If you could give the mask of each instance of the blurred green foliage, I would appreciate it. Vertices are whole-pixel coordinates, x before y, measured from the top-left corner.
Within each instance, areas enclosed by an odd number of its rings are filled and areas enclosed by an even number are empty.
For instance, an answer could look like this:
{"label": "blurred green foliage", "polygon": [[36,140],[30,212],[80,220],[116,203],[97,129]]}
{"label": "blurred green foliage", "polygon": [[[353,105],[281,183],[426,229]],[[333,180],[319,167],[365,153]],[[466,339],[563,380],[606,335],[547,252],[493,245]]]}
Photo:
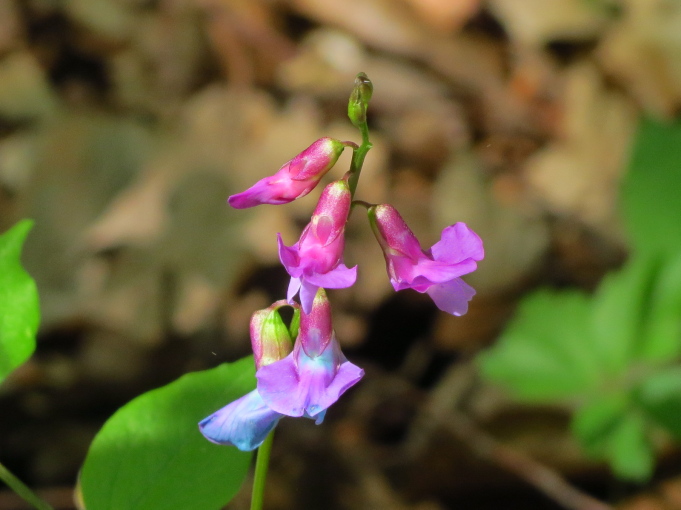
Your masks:
{"label": "blurred green foliage", "polygon": [[656,430],[663,429],[676,440],[681,441],[681,317],[681,202],[676,196],[681,188],[681,123],[665,124],[647,119],[641,122],[622,190],[624,217],[631,240],[632,254],[624,267],[606,277],[592,296],[576,290],[560,291],[539,290],[522,300],[516,315],[495,346],[479,357],[482,374],[490,380],[503,385],[517,399],[528,402],[553,402],[567,398],[577,404],[571,428],[587,454],[608,462],[616,475],[625,479],[644,480],[652,476],[655,460],[653,438]]}

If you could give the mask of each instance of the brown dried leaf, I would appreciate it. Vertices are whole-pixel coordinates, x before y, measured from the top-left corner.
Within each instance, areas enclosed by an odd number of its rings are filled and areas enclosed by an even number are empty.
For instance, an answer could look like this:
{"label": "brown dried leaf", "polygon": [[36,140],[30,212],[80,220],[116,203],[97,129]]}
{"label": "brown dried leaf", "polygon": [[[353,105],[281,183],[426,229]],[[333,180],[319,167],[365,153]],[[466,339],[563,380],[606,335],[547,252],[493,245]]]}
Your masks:
{"label": "brown dried leaf", "polygon": [[410,5],[419,16],[429,25],[442,32],[449,32],[460,29],[469,19],[477,13],[480,8],[481,0],[402,0]]}
{"label": "brown dried leaf", "polygon": [[676,114],[681,102],[681,60],[678,56],[681,52],[681,6],[677,3],[664,0],[627,0],[623,9],[624,14],[615,26],[607,35],[598,51],[601,63],[608,71],[620,79],[644,107],[659,115],[670,117]]}
{"label": "brown dried leaf", "polygon": [[539,151],[527,161],[525,172],[526,179],[532,192],[556,214],[574,216],[609,237],[621,238],[621,229],[616,215],[615,206],[619,178],[623,171],[629,146],[635,129],[637,117],[636,109],[626,97],[621,94],[606,89],[596,68],[587,62],[570,67],[565,76],[565,98],[563,102],[564,111],[561,123],[561,137]]}
{"label": "brown dried leaf", "polygon": [[593,38],[599,35],[607,20],[605,12],[596,8],[583,0],[525,0],[521,2],[514,0],[491,0],[488,5],[491,10],[511,36],[514,41],[522,45],[527,45],[539,47],[552,40],[576,40]]}
{"label": "brown dried leaf", "polygon": [[59,109],[58,99],[50,86],[43,70],[33,55],[27,51],[18,51],[0,59],[0,117],[5,117],[14,121],[40,119],[54,115]]}

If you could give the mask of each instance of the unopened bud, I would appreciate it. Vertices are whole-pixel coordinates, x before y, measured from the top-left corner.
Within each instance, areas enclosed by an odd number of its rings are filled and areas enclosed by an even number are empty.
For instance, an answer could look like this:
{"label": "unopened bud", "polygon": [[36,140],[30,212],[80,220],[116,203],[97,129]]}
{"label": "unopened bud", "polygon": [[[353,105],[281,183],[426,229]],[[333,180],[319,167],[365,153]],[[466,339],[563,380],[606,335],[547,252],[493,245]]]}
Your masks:
{"label": "unopened bud", "polygon": [[293,339],[292,330],[295,326],[296,333],[298,326],[292,322],[290,330],[285,324],[278,310],[283,306],[289,306],[285,300],[279,300],[266,309],[255,312],[251,318],[250,327],[250,333],[255,362],[257,369],[283,359],[293,350]]}
{"label": "unopened bud", "polygon": [[356,76],[354,87],[350,96],[348,107],[348,115],[353,125],[359,128],[362,124],[366,123],[366,114],[369,102],[372,96],[373,90],[373,85],[365,73],[361,72]]}

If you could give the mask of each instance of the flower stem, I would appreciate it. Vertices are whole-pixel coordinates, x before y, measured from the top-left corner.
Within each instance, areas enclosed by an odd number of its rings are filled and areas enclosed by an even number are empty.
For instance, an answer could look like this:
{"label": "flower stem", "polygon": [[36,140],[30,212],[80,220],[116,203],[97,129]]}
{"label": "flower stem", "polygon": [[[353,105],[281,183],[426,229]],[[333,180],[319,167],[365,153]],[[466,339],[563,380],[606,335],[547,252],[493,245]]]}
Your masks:
{"label": "flower stem", "polygon": [[53,510],[53,508],[39,497],[27,486],[9,471],[4,465],[0,463],[0,479],[18,495],[38,510]]}
{"label": "flower stem", "polygon": [[354,148],[349,173],[348,183],[352,196],[354,197],[364,160],[368,151],[373,147],[369,139],[369,130],[366,120],[360,124],[359,128],[362,135],[362,144],[358,147]]}
{"label": "flower stem", "polygon": [[273,442],[274,430],[273,430],[258,449],[255,469],[251,503],[251,510],[262,510],[266,477],[269,465],[270,455]]}

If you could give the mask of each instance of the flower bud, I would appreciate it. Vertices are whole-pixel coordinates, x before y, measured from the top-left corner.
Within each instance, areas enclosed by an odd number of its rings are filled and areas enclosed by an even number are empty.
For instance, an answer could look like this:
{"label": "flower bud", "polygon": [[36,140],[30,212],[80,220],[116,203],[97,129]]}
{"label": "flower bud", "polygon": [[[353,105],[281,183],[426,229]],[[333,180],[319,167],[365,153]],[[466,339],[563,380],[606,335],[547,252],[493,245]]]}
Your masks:
{"label": "flower bud", "polygon": [[273,175],[262,179],[248,189],[240,193],[230,196],[228,200],[229,205],[238,209],[248,208],[263,204],[271,204],[276,205],[288,203],[308,194],[318,183],[326,172],[332,168],[349,142],[343,142],[329,137],[325,137],[316,141],[310,146],[281,167],[278,172]]}
{"label": "flower bud", "polygon": [[280,260],[291,277],[287,298],[291,304],[295,295],[300,291],[300,302],[305,313],[309,313],[312,307],[313,301],[319,287],[332,288],[346,288],[354,284],[356,277],[356,268],[347,268],[343,263],[344,231],[352,200],[348,184],[344,179],[328,184],[323,191],[309,223],[304,229],[298,242],[291,247],[284,245],[281,235],[278,235],[279,251]]}
{"label": "flower bud", "polygon": [[362,124],[366,123],[366,114],[369,102],[372,96],[373,90],[373,85],[365,73],[359,73],[355,80],[355,84],[348,103],[348,116],[353,124],[359,128]]}
{"label": "flower bud", "polygon": [[[251,318],[250,327],[250,333],[255,362],[257,369],[283,359],[293,350],[293,337],[290,330],[284,323],[278,309],[283,306],[289,306],[285,300],[279,300],[266,309],[255,312]],[[299,320],[291,322],[293,326],[297,329]]]}

